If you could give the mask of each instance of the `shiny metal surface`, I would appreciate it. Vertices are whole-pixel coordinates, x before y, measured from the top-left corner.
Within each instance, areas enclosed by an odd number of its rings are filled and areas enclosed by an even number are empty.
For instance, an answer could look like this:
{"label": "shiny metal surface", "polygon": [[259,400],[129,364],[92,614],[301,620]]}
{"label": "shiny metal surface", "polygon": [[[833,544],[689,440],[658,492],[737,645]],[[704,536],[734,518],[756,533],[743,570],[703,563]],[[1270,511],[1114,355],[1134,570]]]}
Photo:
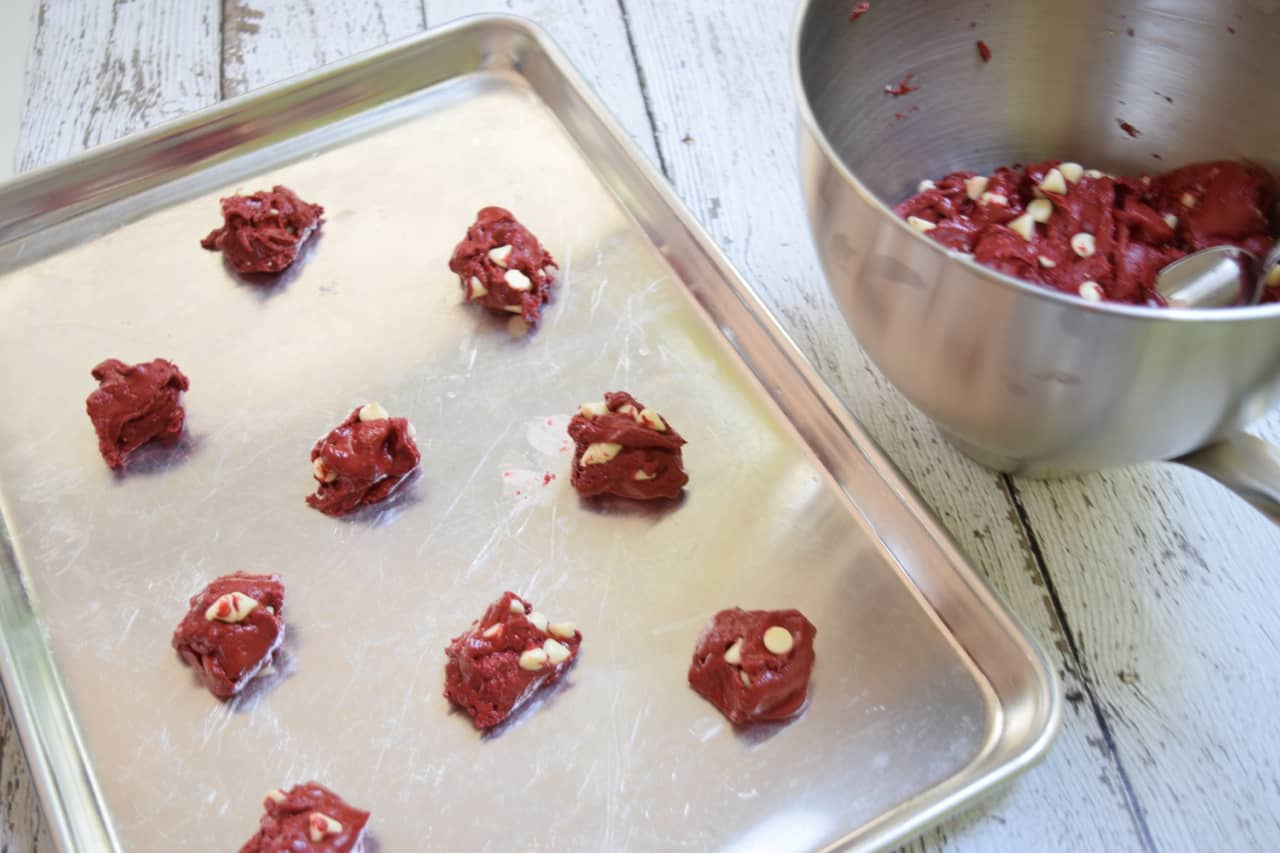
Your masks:
{"label": "shiny metal surface", "polygon": [[1257,437],[1243,433],[1235,433],[1220,441],[1173,460],[1207,474],[1235,492],[1276,523],[1280,525],[1280,449]]}
{"label": "shiny metal surface", "polygon": [[1256,305],[1262,294],[1262,279],[1257,275],[1258,261],[1250,251],[1234,246],[1215,246],[1188,255],[1163,268],[1156,278],[1155,288],[1165,299],[1170,307],[1224,308],[1245,305]]}
{"label": "shiny metal surface", "polygon": [[[371,829],[382,851],[523,847],[578,849],[877,847],[897,842],[1029,765],[1049,747],[1060,717],[1058,685],[1044,658],[994,599],[899,475],[807,366],[767,312],[539,32],[513,18],[458,24],[113,145],[0,189],[0,381],[13,404],[0,416],[0,501],[8,540],[0,599],[0,666],[49,815],[63,849],[232,850],[254,830],[267,789],[313,776],[374,813]],[[584,630],[583,656],[564,683],[493,735],[482,738],[441,696],[444,645],[507,587]],[[684,683],[695,635],[715,609],[798,606],[819,626],[810,706],[793,723],[737,733]],[[564,424],[576,404],[622,386],[662,411],[688,438],[689,493],[674,509],[581,503],[568,486]],[[168,647],[186,597],[213,576],[238,569],[280,571],[288,587],[286,658],[278,675],[226,707],[212,700]],[[425,462],[422,475],[381,510],[337,522],[306,508],[311,441],[357,404],[374,398],[415,422]],[[563,279],[541,329],[525,336],[461,303],[446,258],[478,206],[512,207],[560,259]],[[144,451],[123,479],[102,465],[83,409],[93,363],[107,356],[172,358],[190,375],[187,439],[175,453]],[[272,288],[239,282],[196,242],[215,222],[218,196],[279,182],[326,206],[327,223],[298,269]]]}
{"label": "shiny metal surface", "polygon": [[[799,12],[793,50],[802,121],[801,162],[810,219],[830,285],[860,343],[894,384],[968,453],[999,470],[1041,476],[1177,457],[1248,424],[1280,400],[1280,306],[1174,312],[1090,303],[1021,283],[954,256],[895,218],[888,206],[909,195],[919,180],[959,169],[988,170],[998,165],[1062,156],[1111,171],[1165,169],[1198,160],[1245,157],[1280,171],[1280,112],[1257,108],[1275,98],[1270,85],[1280,74],[1280,4],[1257,0],[1056,3],[1049,0],[883,3],[851,25],[845,0],[808,0]],[[920,90],[896,99],[882,90],[910,73]],[[984,65],[974,49],[977,37],[989,44],[994,57]],[[1136,139],[1120,129],[1120,120],[1138,128]]]}

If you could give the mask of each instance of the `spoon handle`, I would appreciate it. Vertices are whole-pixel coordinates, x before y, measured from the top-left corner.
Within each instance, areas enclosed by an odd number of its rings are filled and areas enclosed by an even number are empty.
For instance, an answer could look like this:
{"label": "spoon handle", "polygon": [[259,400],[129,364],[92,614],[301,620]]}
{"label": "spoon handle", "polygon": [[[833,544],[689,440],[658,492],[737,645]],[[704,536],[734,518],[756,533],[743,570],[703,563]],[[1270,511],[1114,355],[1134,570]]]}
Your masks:
{"label": "spoon handle", "polygon": [[1213,478],[1251,504],[1275,523],[1280,526],[1280,448],[1254,436],[1238,431],[1215,443],[1211,444],[1171,461],[1193,468]]}

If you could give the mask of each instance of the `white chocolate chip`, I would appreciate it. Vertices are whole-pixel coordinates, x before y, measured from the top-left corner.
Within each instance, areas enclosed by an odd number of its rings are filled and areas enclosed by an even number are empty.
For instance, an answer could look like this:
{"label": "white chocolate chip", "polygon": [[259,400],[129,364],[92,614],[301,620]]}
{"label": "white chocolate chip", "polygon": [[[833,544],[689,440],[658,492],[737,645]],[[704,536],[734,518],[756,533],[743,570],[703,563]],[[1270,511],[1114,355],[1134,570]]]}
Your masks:
{"label": "white chocolate chip", "polygon": [[1035,234],[1035,221],[1029,213],[1024,213],[1008,223],[1008,227],[1020,235],[1027,241],[1031,241]]}
{"label": "white chocolate chip", "polygon": [[281,788],[276,788],[267,793],[266,797],[276,803],[283,803],[287,797],[286,793]]}
{"label": "white chocolate chip", "polygon": [[1027,212],[1036,223],[1047,223],[1051,218],[1053,211],[1053,203],[1047,199],[1034,199],[1027,205]]}
{"label": "white chocolate chip", "polygon": [[1042,268],[1051,269],[1056,267],[1056,262],[1045,256],[1039,256],[1038,259],[1039,264]]}
{"label": "white chocolate chip", "polygon": [[794,639],[790,631],[784,627],[775,625],[768,628],[763,635],[763,642],[766,649],[774,655],[783,655],[789,652],[794,646]]}
{"label": "white chocolate chip", "polygon": [[1178,225],[1179,221],[1178,217],[1173,214],[1165,214],[1163,217],[1164,222],[1172,229],[1176,229]]}
{"label": "white chocolate chip", "polygon": [[639,414],[639,419],[655,431],[662,432],[666,431],[667,427],[666,423],[658,413],[648,408],[644,408]]}
{"label": "white chocolate chip", "polygon": [[323,462],[322,457],[317,457],[313,462],[313,473],[316,479],[327,484],[334,481],[338,478],[338,473],[328,468]]}
{"label": "white chocolate chip", "polygon": [[206,609],[205,618],[210,621],[218,621],[226,623],[239,623],[249,616],[258,606],[258,602],[251,597],[239,592],[230,592],[220,596]]}
{"label": "white chocolate chip", "polygon": [[479,277],[473,275],[470,279],[470,286],[468,299],[473,300],[487,295],[488,291]]}
{"label": "white chocolate chip", "polygon": [[358,419],[362,422],[367,422],[389,418],[389,414],[378,402],[371,402],[362,407],[358,413]]}
{"label": "white chocolate chip", "polygon": [[548,632],[554,637],[562,639],[572,639],[576,634],[576,625],[572,622],[563,622],[559,623],[553,623],[548,626]]}
{"label": "white chocolate chip", "polygon": [[746,687],[751,687],[751,682],[750,678],[747,673],[743,670],[739,670],[738,674],[742,683]]}
{"label": "white chocolate chip", "polygon": [[568,659],[571,655],[569,648],[556,640],[550,638],[544,641],[542,648],[549,661],[553,666],[561,663]]}
{"label": "white chocolate chip", "polygon": [[495,623],[484,631],[481,636],[488,639],[492,639],[501,635],[504,631],[504,627],[503,623]]}
{"label": "white chocolate chip", "polygon": [[987,192],[983,192],[979,199],[979,204],[984,205],[994,204],[998,206],[1008,206],[1008,198],[1004,194]]}
{"label": "white chocolate chip", "polygon": [[579,412],[585,418],[590,419],[607,414],[609,410],[606,402],[599,402],[585,403],[580,406]]}
{"label": "white chocolate chip", "polygon": [[925,179],[920,181],[917,187],[917,192],[922,192],[936,188],[935,182],[929,179]]}
{"label": "white chocolate chip", "polygon": [[1144,187],[1149,187],[1151,183],[1151,177],[1144,174],[1141,178],[1141,182]]}
{"label": "white chocolate chip", "polygon": [[1093,179],[1099,179],[1103,177],[1104,173],[1099,170],[1095,169],[1089,169],[1084,171],[1084,176]]}
{"label": "white chocolate chip", "polygon": [[1058,194],[1063,194],[1067,192],[1067,186],[1062,172],[1056,168],[1050,168],[1038,186],[1043,192],[1050,192]]}
{"label": "white chocolate chip", "polygon": [[736,666],[741,665],[742,661],[741,655],[743,640],[739,638],[725,651],[723,657],[726,663]]}
{"label": "white chocolate chip", "polygon": [[1095,302],[1103,301],[1104,294],[1103,290],[1097,282],[1089,280],[1084,282],[1079,286],[1078,291],[1079,295],[1088,301]]}
{"label": "white chocolate chip", "polygon": [[[986,176],[977,175],[966,179],[964,183],[966,194],[969,199],[976,201],[985,197],[989,197],[991,194],[985,192],[989,180]],[[983,201],[984,204],[988,202]]]}
{"label": "white chocolate chip", "polygon": [[645,481],[655,479],[656,475],[640,470],[636,470],[633,475],[633,479],[639,481]]}
{"label": "white chocolate chip", "polygon": [[639,411],[633,404],[625,404],[617,409],[617,413],[628,415],[639,422]]}
{"label": "white chocolate chip", "polygon": [[502,245],[489,250],[488,255],[489,259],[495,264],[506,269],[509,257],[513,249],[511,245]]}
{"label": "white chocolate chip", "polygon": [[1093,256],[1096,251],[1096,240],[1094,235],[1084,232],[1079,232],[1072,236],[1070,240],[1070,244],[1072,249],[1076,255],[1082,258],[1087,258]]}
{"label": "white chocolate chip", "polygon": [[1180,198],[1180,203],[1187,208],[1194,208],[1197,202],[1195,195],[1189,192],[1184,192]]}
{"label": "white chocolate chip", "polygon": [[922,218],[915,216],[908,216],[907,221],[910,226],[922,233],[926,233],[936,228],[936,224]]}
{"label": "white chocolate chip", "polygon": [[609,442],[589,444],[581,458],[581,464],[585,465],[602,464],[609,462],[619,454],[622,448],[621,444]]}
{"label": "white chocolate chip", "polygon": [[524,273],[517,269],[508,269],[504,274],[504,279],[510,288],[517,291],[526,291],[530,290],[532,286],[532,282]]}
{"label": "white chocolate chip", "polygon": [[1062,162],[1058,168],[1064,178],[1071,183],[1078,183],[1084,173],[1083,167],[1078,163],[1072,162]]}
{"label": "white chocolate chip", "polygon": [[335,819],[321,812],[312,812],[309,817],[309,837],[313,842],[318,843],[328,836],[337,834],[342,832],[343,828],[341,823]]}
{"label": "white chocolate chip", "polygon": [[528,621],[536,628],[541,631],[546,631],[548,626],[548,620],[545,615],[537,611],[533,611],[527,615]]}
{"label": "white chocolate chip", "polygon": [[519,657],[518,664],[521,669],[528,671],[537,671],[543,668],[547,663],[549,658],[548,653],[542,648],[536,647],[523,651]]}
{"label": "white chocolate chip", "polygon": [[518,599],[512,598],[509,605],[510,612],[515,614],[524,615],[526,612],[524,604]]}
{"label": "white chocolate chip", "polygon": [[523,307],[520,305],[504,305],[503,308],[506,311],[515,314],[523,314]]}

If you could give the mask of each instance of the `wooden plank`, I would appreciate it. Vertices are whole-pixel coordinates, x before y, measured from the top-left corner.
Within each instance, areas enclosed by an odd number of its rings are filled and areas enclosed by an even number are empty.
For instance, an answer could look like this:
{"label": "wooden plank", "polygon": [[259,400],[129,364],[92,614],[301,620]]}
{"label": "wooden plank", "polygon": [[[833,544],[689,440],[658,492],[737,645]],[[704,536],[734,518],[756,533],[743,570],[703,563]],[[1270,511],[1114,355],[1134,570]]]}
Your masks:
{"label": "wooden plank", "polygon": [[461,17],[487,13],[523,15],[545,27],[627,129],[636,128],[633,138],[651,159],[657,158],[620,15],[613,5],[583,0],[550,5],[544,0],[396,0],[354,4],[340,0],[282,0],[260,9],[244,0],[229,0],[222,27],[224,36],[224,94],[230,97],[415,33],[427,26],[437,26]]}
{"label": "wooden plank", "polygon": [[428,0],[428,25],[436,26],[462,16],[486,13],[505,13],[526,17],[543,27],[584,77],[651,161],[657,162],[656,151],[621,15],[614,3],[599,0],[454,0]]}
{"label": "wooden plank", "polygon": [[37,794],[27,767],[18,735],[7,706],[0,707],[0,810],[0,850],[21,853],[32,851],[39,853],[52,853],[55,849],[46,823],[41,812]]}
{"label": "wooden plank", "polygon": [[[1280,635],[1274,614],[1280,609],[1277,556],[1280,552],[1280,529],[1217,483],[1179,466],[1157,464],[1053,483],[1021,481],[1016,485],[1043,548],[1076,644],[1082,651],[1124,763],[1147,816],[1154,841],[1160,848],[1198,850],[1273,850],[1280,835],[1280,739],[1276,739],[1275,706],[1280,694]],[[1271,441],[1280,441],[1280,415],[1272,414],[1257,431]]]}
{"label": "wooden plank", "polygon": [[82,0],[74,3],[42,0],[37,13],[36,32],[27,67],[26,91],[16,160],[21,171],[45,164],[216,102],[219,90],[218,24],[220,17],[218,0]]}
{"label": "wooden plank", "polygon": [[741,4],[719,0],[676,11],[665,0],[623,0],[656,125],[657,140],[676,189],[777,313],[799,344],[930,503],[995,588],[1053,656],[1069,696],[1063,732],[1051,756],[1011,790],[912,844],[913,850],[1024,850],[1141,849],[1141,838],[1127,805],[1124,783],[1057,625],[1052,603],[1000,478],[960,458],[920,414],[903,402],[855,346],[825,286],[810,243],[798,188],[793,98],[790,91],[786,51],[793,8],[785,3]]}
{"label": "wooden plank", "polygon": [[231,97],[419,32],[425,27],[423,0],[274,0],[264,3],[247,0],[227,0],[222,24],[223,44],[223,97]]}
{"label": "wooden plank", "polygon": [[[38,4],[33,43],[26,64],[25,92],[15,161],[20,170],[28,170],[215,102],[219,93],[219,0],[116,0],[83,0],[77,3],[43,0]],[[10,715],[5,707],[0,720],[0,849],[16,851],[54,851]]]}

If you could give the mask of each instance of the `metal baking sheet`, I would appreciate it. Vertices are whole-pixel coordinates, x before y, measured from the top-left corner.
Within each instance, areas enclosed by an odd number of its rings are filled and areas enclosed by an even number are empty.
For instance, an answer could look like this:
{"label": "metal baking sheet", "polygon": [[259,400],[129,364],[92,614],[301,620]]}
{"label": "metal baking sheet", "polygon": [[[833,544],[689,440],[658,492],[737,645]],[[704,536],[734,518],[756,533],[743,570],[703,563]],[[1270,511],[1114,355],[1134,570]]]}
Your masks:
{"label": "metal baking sheet", "polygon": [[[234,850],[255,830],[265,790],[314,777],[375,814],[370,829],[381,851],[444,849],[869,848],[899,841],[1033,762],[1049,747],[1059,716],[1057,685],[1041,654],[1002,610],[910,490],[541,33],[517,18],[483,18],[461,23],[196,115],[19,180],[0,191],[0,388],[0,485],[6,548],[0,611],[4,682],[55,834],[64,849]],[[482,736],[442,698],[443,647],[506,588],[584,630],[583,656],[566,680],[493,735]],[[791,723],[736,731],[686,686],[685,673],[698,629],[717,608],[800,607],[819,628],[808,710]],[[674,508],[581,502],[569,486],[565,421],[577,404],[621,387],[658,409],[686,435],[690,489]],[[289,636],[279,673],[229,705],[212,700],[168,644],[187,597],[214,576],[239,569],[279,571],[287,583]],[[307,508],[310,444],[354,406],[373,399],[417,425],[424,472],[385,507],[337,522]],[[528,335],[461,302],[447,256],[478,208],[493,203],[514,209],[561,261],[560,284],[542,327]],[[83,407],[97,360],[173,358],[190,377],[188,434],[176,452],[143,451],[123,478],[103,465]],[[273,286],[242,282],[196,242],[217,222],[218,196],[280,183],[327,207],[326,224],[299,264]]]}

